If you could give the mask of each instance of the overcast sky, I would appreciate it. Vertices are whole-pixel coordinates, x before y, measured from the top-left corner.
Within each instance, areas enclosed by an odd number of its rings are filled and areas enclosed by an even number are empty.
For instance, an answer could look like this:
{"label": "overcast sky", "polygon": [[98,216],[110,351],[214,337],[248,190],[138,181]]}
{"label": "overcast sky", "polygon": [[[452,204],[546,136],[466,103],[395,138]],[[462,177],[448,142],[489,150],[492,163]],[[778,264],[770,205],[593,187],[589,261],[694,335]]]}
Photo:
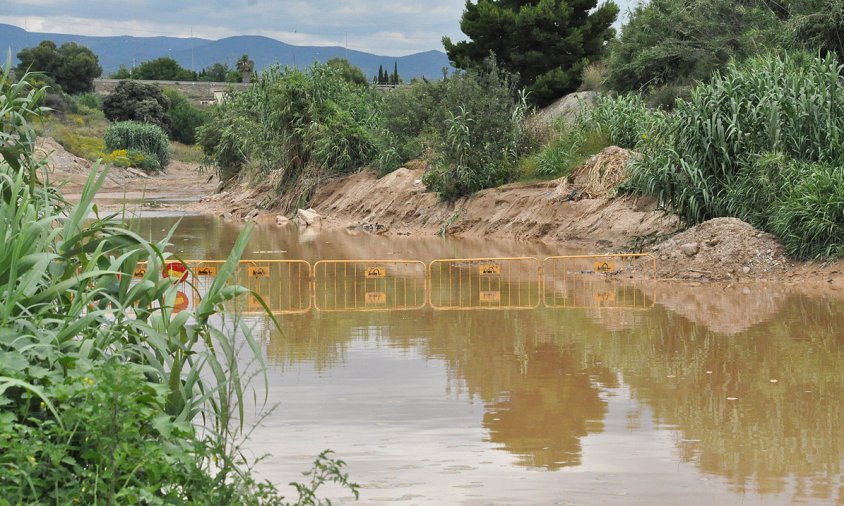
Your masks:
{"label": "overcast sky", "polygon": [[[352,49],[393,56],[397,56],[434,49],[442,50],[441,37],[446,34],[454,39],[462,38],[458,22],[465,6],[465,0],[353,0],[339,1],[317,0],[8,0],[0,0],[0,22],[23,27],[30,31],[86,35],[187,36],[215,39],[244,34],[263,35],[296,45],[347,45]],[[615,0],[624,11],[637,0]]]}

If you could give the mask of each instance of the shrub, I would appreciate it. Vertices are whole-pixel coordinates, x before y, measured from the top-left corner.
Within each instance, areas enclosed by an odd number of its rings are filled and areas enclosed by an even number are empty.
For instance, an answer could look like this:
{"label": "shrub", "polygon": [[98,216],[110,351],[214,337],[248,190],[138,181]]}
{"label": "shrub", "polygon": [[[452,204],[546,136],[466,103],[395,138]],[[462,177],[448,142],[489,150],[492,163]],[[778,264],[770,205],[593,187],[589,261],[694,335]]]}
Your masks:
{"label": "shrub", "polygon": [[603,88],[606,78],[607,70],[603,63],[599,62],[595,62],[584,67],[581,78],[581,84],[578,91],[599,91]]}
{"label": "shrub", "polygon": [[516,175],[524,139],[524,117],[527,111],[526,95],[515,90],[515,82],[510,75],[500,70],[493,60],[488,60],[484,67],[448,78],[443,84],[444,88],[439,105],[430,117],[432,157],[431,169],[422,177],[426,187],[439,193],[445,200],[471,194],[482,189],[494,187],[512,181]]}
{"label": "shrub", "polygon": [[286,205],[292,207],[307,197],[307,185],[297,186],[306,172],[321,171],[333,173],[350,173],[371,163],[378,157],[382,128],[382,116],[379,111],[382,95],[371,87],[355,85],[347,81],[338,70],[322,64],[315,64],[306,70],[273,67],[265,70],[261,78],[247,90],[233,93],[229,100],[214,110],[211,120],[198,130],[198,140],[210,162],[217,167],[221,179],[225,180],[241,174],[249,165],[262,176],[271,171],[279,171],[280,192],[302,192],[291,196]]}
{"label": "shrub", "polygon": [[107,119],[113,122],[128,121],[135,121],[154,124],[169,132],[170,126],[169,119],[167,115],[170,105],[169,100],[158,86],[133,80],[127,80],[121,82],[103,101],[103,111]]}
{"label": "shrub", "polygon": [[77,104],[88,108],[94,110],[103,110],[103,100],[101,96],[96,93],[90,92],[77,95],[74,98]]}
{"label": "shrub", "polygon": [[170,145],[166,134],[159,126],[148,124],[128,121],[115,123],[106,130],[104,139],[106,148],[111,151],[118,150],[134,150],[154,158],[160,167],[166,167],[170,158]]}
{"label": "shrub", "polygon": [[[840,189],[833,184],[836,171],[832,168],[844,165],[844,92],[838,82],[842,68],[833,56],[821,58],[798,54],[780,58],[775,56],[755,58],[743,63],[732,62],[725,71],[714,76],[711,82],[697,87],[688,102],[678,101],[674,113],[661,121],[652,141],[643,145],[644,157],[634,165],[629,183],[632,189],[657,196],[661,203],[692,223],[720,216],[738,216],[782,238],[792,254],[802,257],[818,255],[836,257],[844,253],[840,247],[840,227],[844,217],[834,212]],[[809,212],[818,213],[810,220]]]}
{"label": "shrub", "polygon": [[628,149],[634,149],[641,141],[646,140],[655,127],[655,123],[660,121],[660,114],[649,111],[643,100],[637,94],[627,94],[616,97],[603,96],[596,100],[593,108],[589,109],[584,118],[581,119],[581,128],[598,132],[611,144]]}
{"label": "shrub", "polygon": [[192,105],[182,94],[175,90],[166,90],[165,94],[168,98],[170,102],[170,107],[167,114],[171,128],[170,133],[170,138],[184,144],[191,145],[196,143],[196,132],[198,128],[204,124],[207,119],[206,111]]}

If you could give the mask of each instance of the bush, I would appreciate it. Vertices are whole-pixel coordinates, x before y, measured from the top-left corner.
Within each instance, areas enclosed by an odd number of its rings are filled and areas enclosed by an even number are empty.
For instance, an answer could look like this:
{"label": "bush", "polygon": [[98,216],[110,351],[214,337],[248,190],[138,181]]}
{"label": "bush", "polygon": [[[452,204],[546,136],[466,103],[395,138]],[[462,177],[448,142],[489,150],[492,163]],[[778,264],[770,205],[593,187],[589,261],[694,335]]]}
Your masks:
{"label": "bush", "polygon": [[161,168],[166,167],[170,159],[170,145],[166,133],[156,125],[128,121],[116,123],[109,127],[104,136],[105,146],[109,151],[122,150],[134,150],[154,158]]}
{"label": "bush", "polygon": [[103,100],[101,96],[96,93],[90,92],[77,95],[74,98],[77,104],[88,108],[92,110],[103,110]]}
{"label": "bush", "polygon": [[158,125],[167,133],[170,129],[170,122],[167,113],[170,107],[170,101],[158,86],[133,80],[122,81],[103,101],[103,111],[107,119],[113,122],[128,121],[136,121]]}
{"label": "bush", "polygon": [[602,96],[596,100],[593,108],[589,110],[581,121],[581,128],[595,131],[601,135],[611,144],[627,149],[635,149],[644,139],[645,141],[661,119],[661,115],[650,111],[642,99],[637,94],[627,94],[616,97]]}
{"label": "bush", "polygon": [[652,140],[642,145],[644,156],[633,168],[629,185],[635,191],[652,194],[688,222],[693,223],[721,216],[737,216],[782,238],[791,253],[800,257],[822,256],[834,258],[844,254],[838,246],[844,216],[835,213],[841,182],[835,183],[836,168],[844,165],[844,92],[838,82],[842,68],[834,57],[819,58],[798,54],[781,58],[774,56],[755,58],[743,63],[732,62],[723,73],[716,73],[711,82],[697,87],[688,102],[678,101],[674,113],[660,122]]}
{"label": "bush", "polygon": [[307,70],[271,68],[264,71],[262,77],[247,90],[233,93],[229,100],[215,109],[209,122],[198,130],[198,140],[210,162],[217,167],[221,179],[225,180],[241,174],[248,166],[262,176],[271,171],[279,171],[279,191],[290,197],[284,205],[293,206],[307,200],[309,184],[298,185],[310,174],[321,171],[338,174],[353,172],[373,162],[383,146],[381,136],[383,130],[380,106],[382,95],[371,87],[355,85],[347,81],[338,70],[322,64],[315,64]]}
{"label": "bush", "polygon": [[171,128],[170,135],[172,139],[187,145],[192,145],[196,143],[197,137],[197,129],[205,123],[207,119],[206,111],[192,105],[182,94],[175,90],[166,90],[165,94],[168,98],[170,102],[170,107],[167,114]]}

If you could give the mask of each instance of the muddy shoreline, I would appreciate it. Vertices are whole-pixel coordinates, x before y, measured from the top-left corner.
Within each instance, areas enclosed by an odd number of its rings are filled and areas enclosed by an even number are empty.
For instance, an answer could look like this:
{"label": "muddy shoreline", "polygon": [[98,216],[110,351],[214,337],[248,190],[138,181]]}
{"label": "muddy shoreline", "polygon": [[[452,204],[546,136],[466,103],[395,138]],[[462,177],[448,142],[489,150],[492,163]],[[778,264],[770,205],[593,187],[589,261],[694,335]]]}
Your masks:
{"label": "muddy shoreline", "polygon": [[[623,196],[570,199],[566,178],[532,183],[516,183],[490,189],[450,202],[443,202],[420,182],[426,166],[419,161],[380,178],[372,169],[322,182],[311,201],[320,218],[308,226],[322,230],[348,229],[359,233],[392,236],[446,236],[543,242],[586,253],[600,254],[643,251],[658,257],[658,278],[728,286],[738,283],[764,281],[799,286],[801,290],[816,293],[844,291],[844,260],[831,264],[796,261],[785,256],[777,240],[735,219],[716,219],[683,232],[677,218],[658,209],[652,199]],[[96,198],[100,211],[141,211],[151,209],[218,216],[229,220],[249,220],[295,227],[295,216],[284,216],[274,209],[261,209],[271,189],[232,181],[224,189],[214,175],[200,171],[198,165],[173,161],[163,173],[149,175],[114,167]],[[77,200],[82,186],[94,164],[69,154],[48,137],[38,146],[46,159],[50,181],[61,184],[69,201]]]}

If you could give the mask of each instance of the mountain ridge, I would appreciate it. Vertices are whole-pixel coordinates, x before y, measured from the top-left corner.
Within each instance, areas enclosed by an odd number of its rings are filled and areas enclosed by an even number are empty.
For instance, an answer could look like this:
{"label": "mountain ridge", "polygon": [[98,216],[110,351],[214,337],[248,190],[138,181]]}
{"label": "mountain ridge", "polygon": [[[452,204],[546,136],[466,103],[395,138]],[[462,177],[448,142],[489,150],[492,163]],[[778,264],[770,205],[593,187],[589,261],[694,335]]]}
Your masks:
{"label": "mountain ridge", "polygon": [[193,68],[198,71],[217,62],[233,66],[241,55],[248,54],[259,70],[273,64],[306,67],[316,61],[324,62],[335,57],[347,58],[352,64],[358,66],[369,76],[377,75],[379,65],[391,71],[396,63],[403,78],[425,77],[431,79],[441,78],[443,67],[452,70],[446,54],[441,51],[431,50],[398,57],[380,55],[334,46],[298,46],[260,35],[239,35],[216,40],[197,38],[184,38],[163,36],[139,37],[126,35],[114,36],[92,36],[30,32],[16,26],[0,23],[0,48],[6,46],[11,49],[14,62],[16,53],[23,48],[36,46],[43,40],[51,40],[58,45],[68,42],[75,42],[91,49],[99,58],[104,77],[115,71],[122,65],[129,67],[163,56],[170,56],[185,68]]}

